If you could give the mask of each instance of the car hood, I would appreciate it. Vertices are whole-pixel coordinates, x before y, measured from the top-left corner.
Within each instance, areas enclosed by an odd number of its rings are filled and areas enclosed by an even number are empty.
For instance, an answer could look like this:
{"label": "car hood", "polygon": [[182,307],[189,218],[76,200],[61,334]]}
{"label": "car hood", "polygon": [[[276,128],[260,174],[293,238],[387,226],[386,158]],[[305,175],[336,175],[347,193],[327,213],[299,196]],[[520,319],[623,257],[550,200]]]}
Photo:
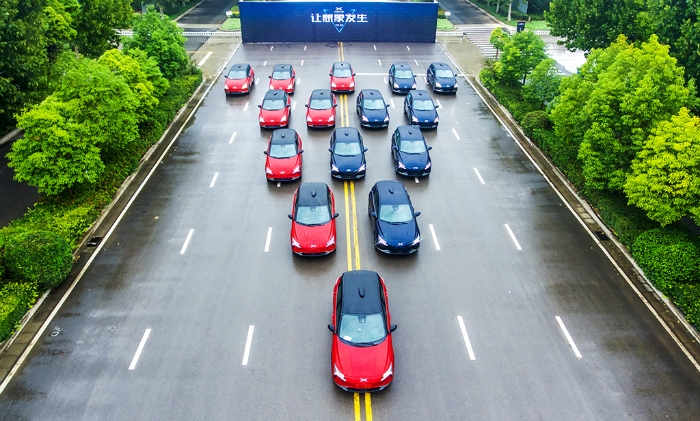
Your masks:
{"label": "car hood", "polygon": [[415,79],[409,78],[394,78],[395,83],[396,83],[402,88],[412,87],[415,83]]}
{"label": "car hood", "polygon": [[309,108],[307,111],[307,116],[311,117],[312,119],[316,121],[319,119],[326,121],[333,115],[333,108],[327,109],[313,109]]}
{"label": "car hood", "polygon": [[225,82],[226,86],[231,87],[240,87],[249,80],[246,78],[244,79],[226,79]]}
{"label": "car hood", "polygon": [[399,152],[398,154],[400,162],[401,162],[405,165],[407,169],[411,170],[419,168],[421,169],[425,167],[429,161],[429,153],[415,154],[411,154]]}
{"label": "car hood", "polygon": [[[379,234],[389,245],[396,246],[408,246],[419,234],[418,227],[414,217],[414,219],[406,223],[400,224],[391,224],[377,219],[379,227]],[[403,243],[400,245],[397,243]]]}
{"label": "car hood", "polygon": [[291,175],[294,168],[300,165],[300,155],[296,155],[295,157],[285,158],[279,158],[267,157],[266,161],[266,165],[272,170],[273,174],[282,175]]}
{"label": "car hood", "polygon": [[452,86],[456,84],[457,82],[456,78],[454,77],[448,78],[444,78],[436,77],[437,82],[441,84],[443,86]]}
{"label": "car hood", "polygon": [[331,157],[333,163],[341,172],[346,170],[357,171],[361,165],[365,163],[365,160],[363,154],[361,154],[350,156],[343,156],[332,154]]}
{"label": "car hood", "polygon": [[326,244],[334,234],[334,228],[335,220],[333,219],[324,225],[316,226],[308,226],[302,225],[294,221],[292,223],[291,236],[297,240],[301,247],[307,247],[314,245],[321,247],[325,247]]}
{"label": "car hood", "polygon": [[292,83],[292,79],[286,79],[282,80],[274,79],[270,79],[270,81],[269,85],[273,86],[273,89],[283,89],[281,90],[287,89],[288,85]]}
{"label": "car hood", "polygon": [[388,114],[388,111],[385,109],[372,110],[363,108],[363,112],[366,117],[371,121],[383,121]]}
{"label": "car hood", "polygon": [[391,335],[390,333],[385,340],[377,345],[365,347],[353,346],[347,344],[341,341],[337,335],[334,335],[334,340],[332,352],[332,358],[333,362],[346,377],[362,378],[381,377],[393,361],[393,347]]}
{"label": "car hood", "polygon": [[273,119],[276,121],[280,121],[281,118],[285,115],[286,115],[286,107],[280,110],[269,110],[261,109],[260,114],[265,120],[269,120]]}
{"label": "car hood", "polygon": [[435,109],[431,110],[417,110],[413,109],[413,114],[418,118],[419,122],[425,122],[425,120],[429,120],[429,122],[433,122],[438,115]]}
{"label": "car hood", "polygon": [[331,77],[331,81],[333,84],[333,82],[340,85],[347,85],[354,81],[352,77]]}

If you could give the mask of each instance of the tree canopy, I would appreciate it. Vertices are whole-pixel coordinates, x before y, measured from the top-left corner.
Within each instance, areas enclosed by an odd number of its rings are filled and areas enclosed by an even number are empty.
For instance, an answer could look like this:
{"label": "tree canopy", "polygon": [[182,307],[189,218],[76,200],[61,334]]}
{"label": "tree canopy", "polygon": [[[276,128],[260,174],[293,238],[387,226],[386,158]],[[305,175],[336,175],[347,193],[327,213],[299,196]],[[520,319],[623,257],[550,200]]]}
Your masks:
{"label": "tree canopy", "polygon": [[514,83],[522,79],[522,83],[525,83],[527,76],[540,62],[546,58],[546,46],[539,36],[530,31],[522,31],[508,38],[503,47],[503,53],[501,58],[494,66],[494,70],[499,78],[502,80]]}
{"label": "tree canopy", "polygon": [[541,61],[533,70],[529,82],[523,86],[522,94],[524,98],[542,106],[546,103],[553,101],[558,92],[562,77],[557,67],[554,59],[548,58]]}
{"label": "tree canopy", "polygon": [[115,29],[126,28],[132,17],[133,13],[130,0],[82,0],[80,10],[73,15],[77,32],[75,43],[80,53],[88,57],[97,58],[109,49],[117,47],[121,40]]}

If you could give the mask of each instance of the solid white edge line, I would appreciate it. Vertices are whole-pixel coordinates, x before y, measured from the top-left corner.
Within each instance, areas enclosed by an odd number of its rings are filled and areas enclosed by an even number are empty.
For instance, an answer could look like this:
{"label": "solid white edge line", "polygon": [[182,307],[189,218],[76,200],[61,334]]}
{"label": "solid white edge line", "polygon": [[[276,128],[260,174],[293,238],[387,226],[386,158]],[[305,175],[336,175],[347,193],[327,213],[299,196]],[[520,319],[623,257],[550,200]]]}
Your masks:
{"label": "solid white edge line", "polygon": [[248,331],[246,343],[243,357],[242,364],[245,367],[248,363],[252,341],[252,339],[254,331],[254,325],[250,325]]}
{"label": "solid white edge line", "polygon": [[474,168],[474,170],[481,183],[481,184],[485,184],[485,183],[480,173],[477,168]]}
{"label": "solid white edge line", "polygon": [[229,144],[232,144],[234,140],[234,139],[236,136],[237,132],[233,132],[229,142]]}
{"label": "solid white edge line", "polygon": [[577,358],[581,359],[583,357],[582,356],[574,342],[572,338],[559,315],[555,317],[569,344],[573,350]]}
{"label": "solid white edge line", "polygon": [[458,321],[462,335],[464,339],[465,343],[469,356],[472,361],[476,360],[476,358],[469,339],[464,322],[462,316],[457,316]]}
{"label": "solid white edge line", "polygon": [[134,355],[130,365],[128,369],[130,370],[134,370],[140,356],[146,343],[150,335],[151,329],[149,328],[147,329],[146,329],[142,338]]}
{"label": "solid white edge line", "polygon": [[431,232],[435,247],[437,251],[440,251],[441,250],[436,234],[434,229],[433,224],[429,224],[429,228]]}
{"label": "solid white edge line", "polygon": [[248,109],[249,103],[250,102],[246,102],[245,106],[244,107],[243,111],[246,111]]}
{"label": "solid white edge line", "polygon": [[452,131],[457,140],[461,140],[458,134],[454,128],[452,128]]}
{"label": "solid white edge line", "polygon": [[212,54],[211,50],[210,52],[208,52],[202,60],[198,63],[198,67],[201,67],[207,60]]}
{"label": "solid white edge line", "polygon": [[508,224],[504,224],[504,225],[508,232],[511,238],[518,250],[522,250],[522,249],[519,243],[511,229]]}
{"label": "solid white edge line", "polygon": [[270,244],[272,231],[273,229],[274,228],[270,227],[268,229],[266,241],[264,249],[264,252],[268,252]]}
{"label": "solid white edge line", "polygon": [[[0,395],[2,393],[17,372],[44,332],[67,299],[91,264],[102,249],[103,245],[105,244],[140,193],[147,182],[158,167],[157,163],[151,169],[131,198],[103,238],[84,266],[54,308],[49,316],[44,322],[20,357],[0,385]],[[177,132],[156,162],[162,161],[187,124],[190,118],[192,117],[215,84],[212,83],[193,109],[188,116],[184,123]],[[227,65],[233,56],[241,45],[240,42],[229,56],[226,62]],[[213,79],[217,80],[223,70],[222,68]]]}
{"label": "solid white edge line", "polygon": [[386,78],[386,73],[379,73],[363,72],[360,72],[356,73],[356,76],[385,76]]}
{"label": "solid white edge line", "polygon": [[185,254],[187,248],[193,234],[194,230],[195,229],[190,229],[187,236],[185,241],[180,252],[180,254]]}
{"label": "solid white edge line", "polygon": [[[470,80],[465,77],[466,80],[477,94],[485,105],[489,108],[494,116],[501,124],[543,177],[574,216],[608,259],[622,277],[623,277],[639,298],[671,337],[699,373],[700,371],[700,365],[690,353],[670,328],[636,286],[614,259],[598,238],[588,227],[582,219],[563,196],[556,188],[549,178],[513,134],[510,129],[500,117],[495,112],[491,106],[474,86]],[[452,56],[439,44],[438,44],[460,72],[463,76],[464,73]],[[578,196],[567,185],[566,187],[578,198]]]}
{"label": "solid white edge line", "polygon": [[214,175],[209,187],[212,188],[213,188],[218,177],[219,173],[217,171]]}

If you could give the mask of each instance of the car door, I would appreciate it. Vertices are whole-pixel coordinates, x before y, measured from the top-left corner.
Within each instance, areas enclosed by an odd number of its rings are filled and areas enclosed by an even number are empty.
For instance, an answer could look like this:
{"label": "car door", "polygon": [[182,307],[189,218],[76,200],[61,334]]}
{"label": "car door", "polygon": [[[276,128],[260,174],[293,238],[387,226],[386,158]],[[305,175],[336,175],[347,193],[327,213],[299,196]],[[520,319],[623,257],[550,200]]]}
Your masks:
{"label": "car door", "polygon": [[393,135],[392,138],[392,156],[394,160],[394,164],[396,167],[398,160],[398,151],[400,144],[400,135],[397,130]]}
{"label": "car door", "polygon": [[357,96],[356,105],[356,110],[358,115],[361,116],[361,106],[363,98],[363,96],[362,92]]}
{"label": "car door", "polygon": [[408,118],[410,121],[411,117],[411,113],[412,95],[410,92],[406,95],[404,102],[404,113]]}
{"label": "car door", "polygon": [[427,74],[427,78],[428,84],[432,85],[434,82],[434,66],[431,64],[428,69]]}
{"label": "car door", "polygon": [[390,68],[389,73],[389,77],[388,79],[390,87],[394,88],[393,87],[393,85],[395,81],[394,79],[395,71],[395,67],[393,64]]}

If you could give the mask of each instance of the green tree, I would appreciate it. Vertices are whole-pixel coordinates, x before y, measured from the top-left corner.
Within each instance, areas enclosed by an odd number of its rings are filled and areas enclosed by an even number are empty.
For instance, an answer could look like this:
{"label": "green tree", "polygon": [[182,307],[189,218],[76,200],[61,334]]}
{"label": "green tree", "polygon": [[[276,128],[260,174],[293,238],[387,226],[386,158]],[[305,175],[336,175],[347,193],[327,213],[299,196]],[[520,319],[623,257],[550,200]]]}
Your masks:
{"label": "green tree", "polygon": [[491,33],[489,41],[491,45],[497,50],[496,59],[498,59],[498,55],[500,51],[502,51],[510,39],[510,34],[499,27],[494,29]]}
{"label": "green tree", "polygon": [[494,69],[499,78],[508,83],[514,83],[522,79],[522,83],[524,84],[529,73],[543,60],[547,58],[545,45],[541,38],[533,32],[529,31],[525,31],[514,34],[504,45],[502,58],[494,65]]}
{"label": "green tree", "polygon": [[557,94],[562,77],[558,69],[555,65],[556,61],[550,58],[541,61],[533,70],[529,82],[523,86],[522,93],[524,98],[540,105],[541,109],[547,103],[552,101]]}
{"label": "green tree", "polygon": [[169,88],[169,84],[168,80],[164,78],[155,59],[148,57],[147,53],[137,48],[132,48],[126,54],[135,59],[139,64],[147,79],[153,86],[154,90],[153,92],[156,97],[162,97]]}
{"label": "green tree", "polygon": [[70,113],[67,105],[50,95],[43,103],[18,117],[18,124],[25,132],[24,137],[14,142],[8,156],[8,166],[14,170],[16,180],[26,182],[30,185],[37,187],[38,191],[51,196],[78,185],[93,183],[99,179],[104,169],[99,149],[90,138],[82,135],[83,131],[79,124],[66,117]]}
{"label": "green tree", "polygon": [[664,226],[679,220],[688,215],[700,224],[700,118],[691,116],[687,108],[681,108],[680,112],[669,121],[663,121],[658,124],[631,165],[631,172],[624,187],[630,203],[644,210],[649,218]]}
{"label": "green tree", "polygon": [[586,187],[597,190],[607,189],[621,191],[626,180],[631,163],[653,129],[661,121],[667,120],[684,106],[696,103],[694,83],[686,84],[683,70],[668,53],[668,47],[660,44],[655,36],[638,47],[628,44],[622,35],[616,43],[615,49],[620,49],[611,65],[601,73],[585,105],[586,115],[582,125],[585,130],[578,157],[582,160]]}
{"label": "green tree", "polygon": [[63,50],[66,45],[75,38],[77,32],[72,26],[73,19],[70,12],[78,9],[79,7],[77,0],[47,0],[47,4],[44,8],[44,32],[46,39],[46,45],[48,58],[53,61]]}
{"label": "green tree", "polygon": [[588,51],[594,48],[606,48],[615,41],[618,35],[622,34],[632,41],[645,40],[651,35],[653,27],[652,20],[647,11],[646,0],[552,0],[550,4],[550,11],[545,13],[545,18],[551,28],[551,34],[565,38],[565,46],[572,50],[578,49]]}
{"label": "green tree", "polygon": [[189,58],[184,46],[186,40],[182,34],[182,29],[178,28],[176,24],[167,18],[161,18],[160,14],[151,9],[148,12],[135,19],[133,30],[133,36],[124,40],[124,51],[128,53],[132,49],[137,48],[146,52],[148,56],[154,58],[158,64],[163,76],[169,79],[177,77],[186,69],[189,63]]}
{"label": "green tree", "polygon": [[78,31],[74,42],[81,53],[88,57],[97,58],[109,49],[117,47],[121,40],[115,29],[126,28],[133,15],[130,0],[82,0],[80,8],[73,13],[74,28]]}

